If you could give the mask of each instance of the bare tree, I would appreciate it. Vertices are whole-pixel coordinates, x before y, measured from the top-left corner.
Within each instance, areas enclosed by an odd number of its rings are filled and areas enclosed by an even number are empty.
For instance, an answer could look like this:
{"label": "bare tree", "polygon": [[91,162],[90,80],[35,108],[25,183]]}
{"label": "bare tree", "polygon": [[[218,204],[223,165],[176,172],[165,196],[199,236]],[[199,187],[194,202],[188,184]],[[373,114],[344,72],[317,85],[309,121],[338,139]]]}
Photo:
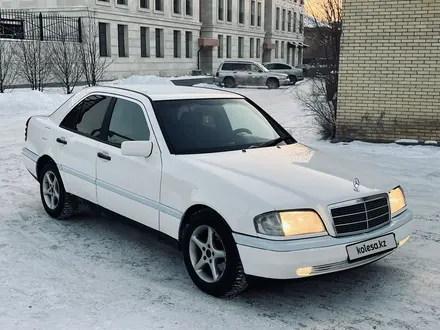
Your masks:
{"label": "bare tree", "polygon": [[13,82],[17,74],[16,58],[15,45],[15,41],[8,41],[4,39],[0,39],[0,93],[4,93],[5,89],[9,87]]}
{"label": "bare tree", "polygon": [[87,17],[83,21],[84,23],[82,27],[82,44],[80,49],[81,59],[84,74],[86,81],[89,86],[95,86],[105,78],[106,69],[112,62],[112,57],[101,56],[101,48],[99,42],[99,28],[95,13],[92,11],[87,11]]}
{"label": "bare tree", "polygon": [[[309,8],[315,23],[314,27],[317,31],[318,42],[324,51],[325,56],[324,60],[327,70],[312,80],[312,91],[310,95],[310,99],[306,99],[303,95],[298,95],[304,106],[314,115],[317,122],[321,127],[321,131],[324,138],[333,138],[336,133],[337,101],[340,45],[342,30],[342,0],[322,0],[312,8]],[[326,24],[321,24],[323,20]]]}
{"label": "bare tree", "polygon": [[67,33],[62,25],[59,29],[60,40],[49,43],[50,54],[52,66],[52,73],[57,82],[61,83],[67,94],[71,94],[83,74],[83,66],[81,60],[81,48],[80,43],[69,41]]}
{"label": "bare tree", "polygon": [[37,38],[33,40],[27,40],[23,39],[18,42],[18,46],[17,57],[20,63],[18,71],[21,75],[30,85],[32,90],[36,90],[43,91],[50,78],[51,72],[51,58],[49,50],[47,46],[49,44]]}

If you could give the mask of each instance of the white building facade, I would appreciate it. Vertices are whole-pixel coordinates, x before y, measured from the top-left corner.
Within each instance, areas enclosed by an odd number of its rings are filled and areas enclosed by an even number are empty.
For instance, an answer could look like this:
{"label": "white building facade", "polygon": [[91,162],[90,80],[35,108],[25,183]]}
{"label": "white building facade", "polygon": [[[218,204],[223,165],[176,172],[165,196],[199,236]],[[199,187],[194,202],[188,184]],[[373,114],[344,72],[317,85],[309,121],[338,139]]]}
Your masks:
{"label": "white building facade", "polygon": [[302,64],[304,44],[304,0],[266,0],[266,14],[265,29],[266,33],[263,60],[265,62],[283,62],[294,66]]}
{"label": "white building facade", "polygon": [[[213,74],[223,60],[230,59],[246,59],[259,62],[273,60],[298,64],[301,57],[288,50],[288,44],[300,45],[303,41],[303,35],[300,31],[299,17],[304,11],[304,7],[299,0],[74,0],[0,0],[0,8],[25,9],[43,12],[57,12],[64,15],[83,17],[87,16],[88,11],[93,11],[99,27],[100,56],[112,58],[111,64],[108,68],[109,78],[121,78],[136,74],[150,74],[162,76],[171,76],[188,75],[194,70],[200,70],[206,74]],[[297,30],[282,28],[275,16],[278,7],[298,15]]]}

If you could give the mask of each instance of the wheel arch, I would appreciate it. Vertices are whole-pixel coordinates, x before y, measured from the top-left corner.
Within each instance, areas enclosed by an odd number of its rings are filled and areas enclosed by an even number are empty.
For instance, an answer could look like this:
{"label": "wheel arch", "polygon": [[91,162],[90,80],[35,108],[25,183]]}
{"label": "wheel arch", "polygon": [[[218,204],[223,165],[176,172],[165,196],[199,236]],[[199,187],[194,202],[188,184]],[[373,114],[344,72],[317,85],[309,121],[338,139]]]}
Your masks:
{"label": "wheel arch", "polygon": [[53,158],[46,154],[42,156],[37,160],[36,167],[37,180],[40,181],[41,179],[41,173],[45,165],[52,162],[55,164],[57,163],[53,160]]}
{"label": "wheel arch", "polygon": [[194,204],[185,211],[181,219],[178,235],[178,244],[180,249],[184,231],[185,229],[189,224],[193,215],[203,210],[209,210],[217,214],[221,220],[223,224],[227,227],[230,232],[232,232],[232,229],[221,214],[211,207],[207,205],[203,204]]}

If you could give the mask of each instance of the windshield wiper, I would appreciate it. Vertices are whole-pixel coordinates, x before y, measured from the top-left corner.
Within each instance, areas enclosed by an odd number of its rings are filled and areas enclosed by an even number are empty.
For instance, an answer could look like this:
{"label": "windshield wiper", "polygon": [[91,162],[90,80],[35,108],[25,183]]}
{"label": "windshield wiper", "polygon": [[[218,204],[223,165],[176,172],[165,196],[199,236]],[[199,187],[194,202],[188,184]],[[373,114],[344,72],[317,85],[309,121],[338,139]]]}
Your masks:
{"label": "windshield wiper", "polygon": [[288,136],[283,136],[285,137],[281,137],[267,141],[263,143],[259,144],[258,145],[249,147],[249,149],[256,148],[260,148],[265,147],[274,146],[282,142],[284,142],[287,140],[292,139]]}

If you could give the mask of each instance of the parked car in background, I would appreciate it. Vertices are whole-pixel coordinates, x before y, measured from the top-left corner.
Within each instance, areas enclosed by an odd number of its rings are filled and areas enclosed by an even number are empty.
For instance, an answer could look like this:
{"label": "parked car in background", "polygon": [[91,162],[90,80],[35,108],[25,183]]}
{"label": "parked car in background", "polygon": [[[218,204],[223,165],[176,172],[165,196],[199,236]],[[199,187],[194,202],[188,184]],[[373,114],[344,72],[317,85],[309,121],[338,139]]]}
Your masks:
{"label": "parked car in background", "polygon": [[290,65],[283,63],[273,62],[269,62],[271,63],[263,63],[263,67],[264,65],[269,71],[274,72],[284,73],[287,74],[291,84],[297,84],[295,83],[304,79],[304,72],[302,68],[294,67]]}
{"label": "parked car in background", "polygon": [[[231,296],[243,291],[248,285],[248,276],[282,279],[300,278],[350,269],[376,261],[392,253],[406,242],[413,231],[413,214],[407,206],[404,192],[399,183],[369,167],[330,155],[297,142],[291,134],[253,101],[239,94],[215,89],[175,86],[127,85],[122,87],[109,86],[86,88],[74,95],[49,116],[33,116],[26,122],[23,158],[26,168],[39,183],[41,200],[45,210],[52,218],[63,219],[71,217],[79,202],[93,203],[159,231],[178,241],[188,273],[197,287],[213,296]],[[380,276],[380,269],[369,274]]]}
{"label": "parked car in background", "polygon": [[239,85],[250,86],[266,86],[270,89],[274,89],[291,84],[287,74],[270,71],[260,63],[251,61],[223,61],[220,65],[214,77],[214,82],[218,85],[233,89]]}

